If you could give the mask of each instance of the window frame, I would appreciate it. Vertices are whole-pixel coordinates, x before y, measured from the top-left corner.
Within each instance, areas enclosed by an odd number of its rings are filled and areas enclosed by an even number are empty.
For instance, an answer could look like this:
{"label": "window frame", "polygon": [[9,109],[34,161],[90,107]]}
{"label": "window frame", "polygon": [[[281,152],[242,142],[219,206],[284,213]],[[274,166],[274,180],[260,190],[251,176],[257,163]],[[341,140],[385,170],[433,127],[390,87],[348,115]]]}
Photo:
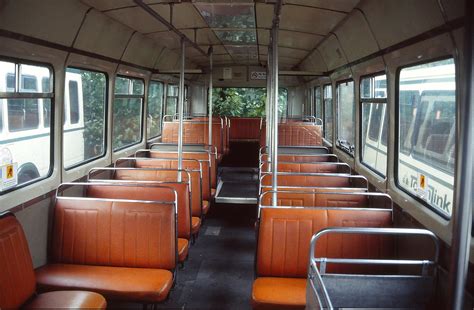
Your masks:
{"label": "window frame", "polygon": [[[87,68],[83,68],[74,66],[67,66],[64,71],[65,75],[68,68],[92,72],[104,74],[105,76],[105,94],[104,117],[104,138],[103,136],[104,145],[103,154],[99,155],[77,163],[66,168],[64,165],[64,161],[63,158],[61,159],[62,167],[65,171],[69,171],[79,167],[90,163],[96,160],[103,158],[107,155],[108,143],[109,143],[108,138],[108,134],[107,130],[108,126],[109,104],[109,75],[105,72],[97,70]],[[61,133],[62,137],[64,133],[64,127]],[[61,158],[65,155],[61,154]],[[65,111],[65,109],[62,110]]]}
{"label": "window frame", "polygon": [[[144,141],[144,125],[143,127],[144,121],[144,108],[146,96],[146,84],[144,79],[139,77],[133,76],[129,76],[120,74],[116,74],[114,80],[113,98],[114,98],[112,105],[111,113],[112,119],[112,129],[111,127],[112,135],[112,139],[111,144],[113,153],[117,153],[123,150],[139,144]],[[140,139],[134,143],[122,146],[118,148],[114,149],[113,141],[114,139],[114,126],[113,122],[114,116],[114,107],[116,98],[121,99],[126,99],[141,98],[140,128]],[[123,78],[131,80],[140,80],[143,84],[143,94],[139,95],[133,94],[116,94],[115,91],[115,87],[117,78]],[[132,93],[133,93],[133,86],[132,88]]]}
{"label": "window frame", "polygon": [[[456,58],[453,54],[440,57],[432,58],[417,62],[410,63],[397,67],[396,71],[395,80],[395,128],[394,159],[394,183],[397,189],[401,190],[404,193],[443,219],[449,221],[452,219],[453,215],[449,216],[432,206],[424,200],[414,195],[401,185],[399,179],[399,161],[400,145],[399,141],[400,135],[399,129],[400,115],[400,106],[399,102],[400,86],[400,74],[403,69],[425,64],[432,63],[445,60],[452,59],[455,67],[455,84],[456,88],[455,95],[455,127],[458,127],[457,103],[459,99],[458,93],[459,91],[458,86],[457,65]],[[457,159],[458,146],[455,144],[455,154],[454,158]],[[454,168],[453,178],[456,179],[457,170]],[[453,188],[453,200],[455,195],[455,191]],[[458,131],[456,128],[456,136]]]}
{"label": "window frame", "polygon": [[[353,84],[352,90],[353,90],[354,101],[353,105],[354,111],[352,118],[353,125],[354,130],[357,127],[356,122],[356,97],[355,90],[356,84],[354,78],[348,78],[342,80],[336,81],[335,93],[336,99],[336,117],[333,117],[333,124],[335,121],[335,138],[336,144],[335,142],[336,148],[337,148],[353,158],[354,158],[357,151],[356,140],[355,142],[356,138],[355,131],[353,136],[354,142],[354,148],[353,153],[349,152],[344,148],[340,146],[339,139],[339,100],[338,89],[339,85],[346,83],[352,82]],[[334,94],[333,97],[334,100]]]}
{"label": "window frame", "polygon": [[332,87],[332,83],[322,84],[322,100],[323,132],[323,140],[332,147],[334,142],[327,139],[326,138],[327,125],[326,122],[326,112],[325,91],[324,91],[327,86],[331,89],[331,97],[330,99],[331,103],[332,125],[331,132],[332,130],[331,136],[331,140],[334,140],[334,125],[335,117],[333,111],[334,113],[334,96]]}
{"label": "window frame", "polygon": [[[149,142],[153,140],[162,136],[163,122],[163,120],[165,109],[167,94],[167,88],[166,90],[167,85],[164,81],[151,79],[148,84],[147,99],[146,97],[147,102],[146,107],[147,105],[146,113],[144,113],[148,116],[150,87],[152,83],[159,83],[163,85],[163,90],[161,108],[161,116],[159,128],[160,128],[160,132],[158,135],[149,137],[147,136],[147,142]],[[148,117],[146,117],[147,120],[146,125],[147,134],[148,134]]]}
{"label": "window frame", "polygon": [[[47,174],[21,184],[17,184],[16,186],[0,192],[0,197],[44,180],[51,178],[55,168],[54,166],[55,162],[54,154],[55,146],[55,128],[56,130],[55,122],[56,118],[55,113],[55,83],[56,79],[54,67],[52,64],[43,62],[17,58],[0,56],[0,61],[15,63],[15,75],[16,81],[15,90],[12,92],[0,92],[0,99],[50,99],[50,126],[48,127],[50,131],[50,146],[49,150],[50,154],[49,169]],[[21,92],[20,89],[19,79],[20,71],[19,69],[21,64],[28,65],[45,67],[49,70],[51,83],[49,93],[42,93]],[[43,126],[45,121],[40,119],[40,123],[43,122]],[[4,121],[3,125],[6,129],[6,124]],[[8,118],[8,114],[4,116]]]}
{"label": "window frame", "polygon": [[[359,152],[360,163],[373,172],[382,178],[387,180],[388,168],[389,170],[388,153],[388,145],[389,137],[387,136],[387,145],[383,145],[387,148],[386,157],[386,170],[385,175],[381,172],[372,167],[367,163],[363,161],[363,103],[376,104],[385,104],[385,112],[384,121],[388,117],[389,122],[389,108],[388,101],[389,77],[386,71],[379,71],[377,72],[361,76],[360,75],[359,82],[359,143]],[[385,75],[386,79],[387,87],[387,96],[384,98],[362,98],[360,89],[362,84],[362,80],[368,78],[374,78],[381,75]],[[384,127],[384,124],[381,120],[381,126],[379,136],[380,142],[383,146],[382,139]],[[387,122],[387,134],[388,136],[390,132],[389,128],[390,124]]]}

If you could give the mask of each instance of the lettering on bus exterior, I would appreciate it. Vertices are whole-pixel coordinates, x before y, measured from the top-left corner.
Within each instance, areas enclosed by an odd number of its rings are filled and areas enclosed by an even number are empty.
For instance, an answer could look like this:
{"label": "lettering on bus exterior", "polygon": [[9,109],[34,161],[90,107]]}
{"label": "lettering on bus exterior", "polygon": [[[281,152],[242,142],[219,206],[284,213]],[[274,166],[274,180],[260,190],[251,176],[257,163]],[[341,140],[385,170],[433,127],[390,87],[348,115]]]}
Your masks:
{"label": "lettering on bus exterior", "polygon": [[[403,183],[408,186],[416,192],[418,197],[428,202],[448,215],[452,214],[451,213],[452,203],[452,195],[447,193],[439,193],[446,188],[436,183],[432,179],[429,185],[428,183],[426,191],[420,188],[419,183],[420,178],[416,175],[410,175],[410,178],[406,177],[403,178]],[[426,181],[426,175],[425,178]]]}

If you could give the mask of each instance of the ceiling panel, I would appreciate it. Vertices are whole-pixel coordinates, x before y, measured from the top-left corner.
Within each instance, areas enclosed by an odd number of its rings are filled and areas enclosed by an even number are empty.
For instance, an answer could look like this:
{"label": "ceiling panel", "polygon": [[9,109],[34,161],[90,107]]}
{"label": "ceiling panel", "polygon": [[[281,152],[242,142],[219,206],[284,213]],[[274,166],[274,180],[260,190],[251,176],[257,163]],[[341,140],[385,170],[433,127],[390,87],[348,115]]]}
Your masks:
{"label": "ceiling panel", "polygon": [[207,23],[212,28],[255,28],[255,15],[253,2],[252,4],[234,4],[230,6],[229,5],[205,3],[199,3],[194,5],[199,11]]}
{"label": "ceiling panel", "polygon": [[110,17],[135,30],[144,34],[152,32],[167,30],[165,26],[154,18],[148,13],[143,10],[144,9],[137,7],[133,7],[135,8],[130,8],[111,11],[104,13]]}
{"label": "ceiling panel", "polygon": [[274,5],[268,4],[257,3],[256,8],[257,27],[260,28],[271,28],[272,26],[272,22],[274,9]]}
{"label": "ceiling panel", "polygon": [[323,0],[285,0],[284,3],[289,5],[291,4],[305,6],[309,6],[318,8],[322,8],[330,10],[334,10],[338,11],[349,12],[358,4],[359,0],[329,0],[331,1]]}
{"label": "ceiling panel", "polygon": [[207,27],[206,23],[200,15],[199,13],[193,5],[189,3],[183,3],[179,4],[175,4],[173,7],[173,24],[176,28],[180,29],[187,28],[202,28]]}
{"label": "ceiling panel", "polygon": [[283,6],[282,10],[280,26],[281,29],[294,30],[309,33],[325,35],[335,27],[347,14],[336,12],[323,10],[314,8],[305,7],[291,6]]}
{"label": "ceiling panel", "polygon": [[173,32],[169,32],[165,31],[167,32],[160,32],[147,35],[150,38],[157,42],[159,45],[164,46],[169,49],[177,49],[181,47],[181,38]]}
{"label": "ceiling panel", "polygon": [[[221,44],[221,42],[216,36],[212,30],[208,28],[205,28],[201,29],[181,29],[180,31],[184,34],[192,41],[200,45],[217,45]],[[195,30],[196,32],[196,41],[195,38]]]}
{"label": "ceiling panel", "polygon": [[[309,51],[313,49],[318,43],[322,41],[324,37],[317,35],[302,33],[290,31],[280,30],[279,33],[279,47],[286,47]],[[258,36],[259,44],[267,46],[269,45],[270,35],[270,30],[258,29]]]}
{"label": "ceiling panel", "polygon": [[113,9],[126,7],[129,6],[135,6],[135,4],[133,0],[80,0],[84,3],[101,11]]}

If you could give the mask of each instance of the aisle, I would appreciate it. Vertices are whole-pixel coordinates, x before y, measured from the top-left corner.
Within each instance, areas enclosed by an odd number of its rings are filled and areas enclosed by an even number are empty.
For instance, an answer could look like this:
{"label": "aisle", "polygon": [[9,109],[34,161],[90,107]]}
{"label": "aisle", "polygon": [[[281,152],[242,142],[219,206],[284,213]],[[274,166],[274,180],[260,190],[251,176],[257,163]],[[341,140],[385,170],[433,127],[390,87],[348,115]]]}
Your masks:
{"label": "aisle", "polygon": [[255,234],[256,205],[237,205],[217,204],[212,207],[197,241],[190,249],[188,262],[186,261],[184,269],[178,270],[178,281],[170,296],[170,300],[160,305],[158,309],[250,309],[251,290],[254,277],[254,258],[256,245]]}

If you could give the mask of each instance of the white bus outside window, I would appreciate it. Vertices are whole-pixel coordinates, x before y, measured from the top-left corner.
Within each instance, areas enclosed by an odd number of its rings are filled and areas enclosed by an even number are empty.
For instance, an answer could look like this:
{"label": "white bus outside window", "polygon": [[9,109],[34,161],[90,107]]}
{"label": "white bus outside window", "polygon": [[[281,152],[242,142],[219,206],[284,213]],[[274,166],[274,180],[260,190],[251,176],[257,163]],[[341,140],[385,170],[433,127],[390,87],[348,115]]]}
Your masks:
{"label": "white bus outside window", "polygon": [[408,67],[401,69],[399,74],[398,107],[398,162],[396,175],[398,184],[403,190],[416,197],[445,217],[450,217],[452,213],[455,158],[456,118],[456,99],[455,68],[454,59],[442,60]]}
{"label": "white bus outside window", "polygon": [[354,80],[339,82],[336,87],[337,103],[337,146],[350,155],[354,156],[355,145],[355,108],[354,85]]}
{"label": "white bus outside window", "polygon": [[44,89],[43,84],[52,85],[52,73],[49,67],[41,65],[32,65],[9,61],[0,61],[0,138],[0,165],[13,164],[18,165],[18,183],[0,191],[0,193],[4,193],[47,177],[51,172],[52,155],[51,153],[52,137],[50,125],[53,93],[52,88]]}
{"label": "white bus outside window", "polygon": [[107,79],[104,73],[69,67],[66,70],[64,106],[65,119],[63,130],[63,159],[65,169],[69,169],[80,165],[105,155],[106,95],[107,83]]}
{"label": "white bus outside window", "polygon": [[386,74],[367,77],[361,79],[360,90],[360,100],[362,109],[361,134],[361,162],[382,176],[386,176],[387,166],[387,128],[388,124],[387,107],[387,85]]}

